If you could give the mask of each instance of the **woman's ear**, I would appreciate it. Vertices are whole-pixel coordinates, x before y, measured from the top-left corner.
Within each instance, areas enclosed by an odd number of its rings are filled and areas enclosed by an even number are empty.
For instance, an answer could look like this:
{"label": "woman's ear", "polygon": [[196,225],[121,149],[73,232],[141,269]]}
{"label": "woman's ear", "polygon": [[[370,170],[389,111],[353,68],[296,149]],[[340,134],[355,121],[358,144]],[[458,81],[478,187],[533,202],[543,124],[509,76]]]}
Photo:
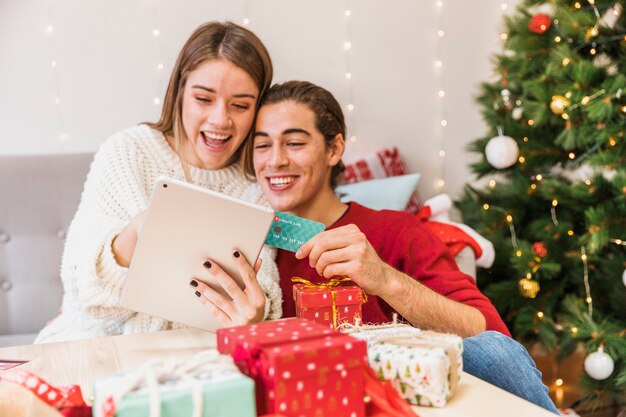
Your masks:
{"label": "woman's ear", "polygon": [[331,167],[336,165],[340,162],[342,157],[345,150],[345,142],[344,138],[342,134],[337,134],[333,140],[329,145],[329,149],[328,162]]}

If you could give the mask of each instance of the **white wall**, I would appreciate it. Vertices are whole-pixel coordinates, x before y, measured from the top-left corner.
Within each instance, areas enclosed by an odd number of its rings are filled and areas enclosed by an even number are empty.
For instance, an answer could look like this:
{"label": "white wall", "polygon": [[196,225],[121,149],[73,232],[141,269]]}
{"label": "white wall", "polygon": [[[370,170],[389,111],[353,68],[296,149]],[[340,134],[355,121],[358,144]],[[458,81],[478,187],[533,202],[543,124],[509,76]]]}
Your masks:
{"label": "white wall", "polygon": [[[384,146],[398,146],[411,171],[422,172],[420,191],[424,198],[443,190],[455,196],[470,176],[467,166],[472,157],[464,151],[465,144],[484,133],[485,128],[474,100],[480,82],[492,78],[489,56],[500,47],[500,29],[502,25],[502,3],[507,3],[510,13],[517,0],[444,0],[440,9],[434,0],[309,0],[178,0],[0,0],[0,154],[22,154],[95,151],[106,137],[118,130],[159,116],[159,106],[153,103],[154,98],[163,96],[173,62],[184,41],[198,24],[213,19],[241,21],[248,16],[249,26],[266,43],[275,63],[275,80],[304,79],[318,83],[332,91],[343,105],[353,102],[355,109],[348,114],[349,134],[357,137],[357,141],[349,144],[345,160],[350,161]],[[440,49],[443,65],[439,70],[433,64]],[[350,38],[353,48],[346,54],[342,44]],[[441,85],[447,94],[442,101],[437,95]],[[346,64],[353,75],[349,81],[345,78]],[[442,39],[436,35],[440,25],[446,33]],[[441,177],[446,182],[442,188],[435,185]],[[449,124],[441,128],[442,114]],[[153,28],[159,28],[160,36],[153,36]],[[441,148],[447,152],[444,158],[438,156]],[[348,7],[352,13],[348,18],[344,12]],[[164,70],[157,69],[158,63],[164,63]]]}

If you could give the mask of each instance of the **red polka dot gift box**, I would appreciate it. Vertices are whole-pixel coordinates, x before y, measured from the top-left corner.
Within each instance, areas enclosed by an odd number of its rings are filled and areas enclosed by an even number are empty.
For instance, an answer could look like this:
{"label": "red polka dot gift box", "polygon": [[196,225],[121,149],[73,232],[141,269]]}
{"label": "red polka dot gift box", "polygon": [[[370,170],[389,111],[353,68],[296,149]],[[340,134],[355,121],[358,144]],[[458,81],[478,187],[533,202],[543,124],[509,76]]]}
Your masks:
{"label": "red polka dot gift box", "polygon": [[278,413],[287,417],[309,417],[330,416],[365,417],[364,390],[364,370],[368,365],[366,342],[330,329],[326,326],[299,318],[290,318],[242,326],[217,329],[218,350],[222,353],[231,354],[243,373],[255,379],[257,414]]}

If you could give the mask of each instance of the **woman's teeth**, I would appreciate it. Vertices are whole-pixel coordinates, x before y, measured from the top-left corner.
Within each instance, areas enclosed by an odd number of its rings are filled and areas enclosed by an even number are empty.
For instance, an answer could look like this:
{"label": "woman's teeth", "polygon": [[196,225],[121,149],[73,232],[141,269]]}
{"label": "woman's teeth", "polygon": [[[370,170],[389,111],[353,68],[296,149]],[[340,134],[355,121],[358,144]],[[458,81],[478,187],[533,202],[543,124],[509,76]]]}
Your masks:
{"label": "woman's teeth", "polygon": [[204,136],[209,139],[214,140],[224,141],[230,137],[230,135],[221,135],[210,132],[203,131]]}
{"label": "woman's teeth", "polygon": [[284,185],[289,184],[293,182],[295,178],[293,177],[283,177],[281,178],[270,178],[269,181],[271,185]]}

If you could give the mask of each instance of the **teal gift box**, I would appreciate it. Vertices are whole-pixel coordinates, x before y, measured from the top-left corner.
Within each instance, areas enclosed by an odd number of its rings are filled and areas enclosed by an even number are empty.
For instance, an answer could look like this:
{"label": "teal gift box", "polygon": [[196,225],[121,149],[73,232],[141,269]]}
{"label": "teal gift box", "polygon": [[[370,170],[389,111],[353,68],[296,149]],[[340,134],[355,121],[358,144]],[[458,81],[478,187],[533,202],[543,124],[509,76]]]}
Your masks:
{"label": "teal gift box", "polygon": [[214,349],[200,354],[188,360],[153,360],[145,364],[137,371],[98,378],[94,382],[93,417],[149,417],[156,414],[151,412],[151,407],[160,407],[160,417],[181,417],[185,416],[218,417],[256,417],[256,410],[253,381],[241,373],[228,356],[218,354]]}

